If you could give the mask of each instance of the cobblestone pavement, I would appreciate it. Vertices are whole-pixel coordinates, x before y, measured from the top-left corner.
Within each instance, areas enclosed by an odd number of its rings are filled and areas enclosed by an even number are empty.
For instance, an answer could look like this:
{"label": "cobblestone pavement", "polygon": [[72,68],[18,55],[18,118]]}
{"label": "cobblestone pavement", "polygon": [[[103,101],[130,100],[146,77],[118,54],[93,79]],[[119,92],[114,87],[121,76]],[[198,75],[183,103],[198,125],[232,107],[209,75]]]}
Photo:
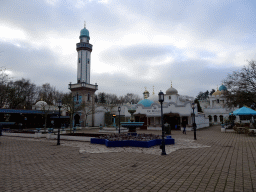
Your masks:
{"label": "cobblestone pavement", "polygon": [[56,141],[49,141],[45,139],[33,139],[8,137],[4,136],[0,137],[0,191],[116,191],[208,191],[256,191],[256,138],[247,136],[243,134],[229,133],[221,133],[219,125],[197,131],[197,141],[193,141],[193,132],[189,132],[185,135],[178,131],[174,131],[172,135],[176,142],[175,146],[167,146],[167,156],[161,156],[161,150],[157,147],[150,149],[144,149],[128,148],[122,149],[118,148],[110,149],[100,145],[93,145],[85,142],[61,141],[61,145],[57,146]]}

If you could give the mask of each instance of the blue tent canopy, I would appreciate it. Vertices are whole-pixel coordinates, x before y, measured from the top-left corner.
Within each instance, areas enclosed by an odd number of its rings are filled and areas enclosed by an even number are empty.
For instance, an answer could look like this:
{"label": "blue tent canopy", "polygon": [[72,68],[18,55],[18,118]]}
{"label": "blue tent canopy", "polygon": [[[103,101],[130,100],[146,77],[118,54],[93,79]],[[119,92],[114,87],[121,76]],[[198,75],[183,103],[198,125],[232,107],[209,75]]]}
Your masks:
{"label": "blue tent canopy", "polygon": [[234,115],[256,115],[256,111],[246,107],[241,107],[243,108],[238,109],[233,112]]}

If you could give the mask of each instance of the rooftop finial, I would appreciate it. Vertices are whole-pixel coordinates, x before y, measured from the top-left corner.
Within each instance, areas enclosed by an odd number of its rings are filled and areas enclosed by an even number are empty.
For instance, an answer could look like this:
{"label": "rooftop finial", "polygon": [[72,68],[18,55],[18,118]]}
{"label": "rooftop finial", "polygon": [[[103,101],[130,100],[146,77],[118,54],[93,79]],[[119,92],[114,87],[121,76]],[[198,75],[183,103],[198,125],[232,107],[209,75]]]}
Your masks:
{"label": "rooftop finial", "polygon": [[153,96],[155,94],[154,91],[154,85],[153,88]]}
{"label": "rooftop finial", "polygon": [[171,82],[171,88],[172,86],[172,80]]}
{"label": "rooftop finial", "polygon": [[84,21],[84,28],[86,28],[86,21]]}

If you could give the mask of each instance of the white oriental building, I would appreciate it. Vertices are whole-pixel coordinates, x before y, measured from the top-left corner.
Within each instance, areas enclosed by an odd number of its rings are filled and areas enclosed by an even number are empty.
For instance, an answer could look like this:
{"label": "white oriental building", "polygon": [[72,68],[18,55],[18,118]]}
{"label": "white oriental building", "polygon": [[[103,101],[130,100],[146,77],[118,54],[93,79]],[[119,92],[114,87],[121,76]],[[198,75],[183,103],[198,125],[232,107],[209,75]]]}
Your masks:
{"label": "white oriental building", "polygon": [[239,108],[237,107],[228,108],[225,104],[226,104],[226,98],[224,95],[224,94],[227,90],[227,88],[223,85],[222,85],[218,88],[217,86],[217,91],[215,92],[208,98],[204,100],[199,100],[200,105],[205,115],[209,118],[209,122],[213,124],[220,124],[224,121],[225,117],[226,119],[228,118],[230,113],[235,110]]}
{"label": "white oriental building", "polygon": [[[181,122],[185,120],[187,122],[188,130],[192,127],[193,119],[192,120],[193,114],[192,104],[195,99],[192,97],[179,95],[177,90],[171,86],[168,90],[167,88],[165,95],[164,93],[163,112],[164,120],[164,124],[167,123],[171,125],[172,129],[180,129]],[[145,122],[142,129],[153,130],[161,130],[161,106],[158,100],[158,95],[155,94],[153,89],[153,94],[150,96],[148,91],[146,89],[143,94],[145,98],[137,103],[136,109],[136,113],[134,113],[135,121]],[[209,121],[207,117],[202,113],[197,113],[197,104],[194,111],[195,115],[195,120],[197,124],[197,128],[209,127]]]}
{"label": "white oriental building", "polygon": [[[91,58],[92,46],[89,42],[90,39],[89,32],[86,28],[86,26],[84,26],[84,27],[80,32],[80,37],[79,35],[80,42],[76,44],[76,49],[78,53],[77,64],[77,83],[75,84],[69,84],[69,89],[71,90],[74,101],[76,105],[80,105],[83,103],[85,107],[81,110],[75,113],[73,119],[74,121],[73,126],[82,126],[82,127],[86,126],[86,123],[90,122],[90,126],[94,126],[94,113],[89,111],[94,111],[95,101],[94,95],[97,90],[98,90],[98,86],[95,82],[95,85],[90,84],[90,80]],[[89,113],[93,114],[88,118],[90,119],[86,118],[86,117],[88,113]]]}
{"label": "white oriental building", "polygon": [[[192,130],[193,112],[192,105],[194,98],[192,97],[179,95],[177,90],[171,86],[166,92],[164,96],[163,109],[164,120],[164,124],[166,123],[170,124],[171,127],[174,131],[175,129],[180,130],[181,128],[180,126],[182,121],[185,120],[187,123],[188,130]],[[128,109],[132,107],[136,109],[136,112],[134,113],[135,121],[138,122],[144,122],[144,125],[139,129],[154,130],[161,130],[162,123],[161,122],[161,106],[158,100],[158,95],[154,93],[150,96],[149,92],[146,89],[143,94],[144,99],[140,101],[132,106],[128,104],[121,106],[121,115],[124,116],[127,122],[130,117],[130,113],[129,115]],[[209,127],[209,119],[202,113],[197,113],[197,104],[194,110],[195,116],[195,121],[197,125],[197,128]],[[97,113],[95,118],[100,124],[104,125],[104,120],[102,117],[101,113]],[[117,106],[111,110],[111,114],[118,115]]]}

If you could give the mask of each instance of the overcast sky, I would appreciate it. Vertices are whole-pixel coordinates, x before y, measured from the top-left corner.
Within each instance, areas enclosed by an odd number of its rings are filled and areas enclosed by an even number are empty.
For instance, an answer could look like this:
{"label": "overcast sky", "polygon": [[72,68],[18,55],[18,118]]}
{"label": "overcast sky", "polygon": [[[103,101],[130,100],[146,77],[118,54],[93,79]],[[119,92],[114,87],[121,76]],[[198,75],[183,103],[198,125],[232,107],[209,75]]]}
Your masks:
{"label": "overcast sky", "polygon": [[0,0],[0,66],[7,67],[10,75],[16,80],[22,78],[30,79],[34,83],[38,85],[49,83],[61,91],[68,92],[68,82],[76,83],[77,67],[77,56],[76,45],[79,41],[80,32],[86,20],[86,27],[90,33],[90,42],[93,46],[91,58],[91,84],[97,83],[99,87],[98,91],[123,95],[129,92],[142,96],[145,86],[151,94],[154,85],[156,94],[161,90],[164,92],[171,86],[171,82],[181,95],[197,96],[198,92],[214,89],[221,84],[226,75],[246,65],[248,60],[256,59],[256,41],[255,37],[256,31],[256,4],[255,0],[171,0],[95,0]]}

